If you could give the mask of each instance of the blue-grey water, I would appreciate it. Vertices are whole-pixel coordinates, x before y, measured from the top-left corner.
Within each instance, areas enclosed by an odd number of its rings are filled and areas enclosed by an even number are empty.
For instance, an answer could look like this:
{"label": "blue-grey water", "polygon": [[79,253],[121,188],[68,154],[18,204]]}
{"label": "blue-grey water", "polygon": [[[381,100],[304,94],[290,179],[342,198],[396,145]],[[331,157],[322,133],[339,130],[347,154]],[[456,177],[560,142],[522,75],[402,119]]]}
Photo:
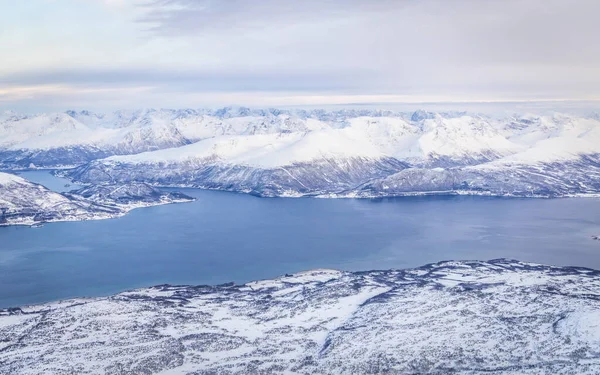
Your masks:
{"label": "blue-grey water", "polygon": [[[105,295],[128,289],[165,283],[178,284],[214,284],[232,281],[238,282],[275,277],[282,274],[317,268],[360,270],[414,267],[443,260],[511,258],[548,264],[585,266],[600,269],[600,241],[591,240],[591,235],[600,234],[600,199],[509,199],[474,197],[422,197],[375,200],[333,199],[266,199],[240,194],[189,189],[178,189],[197,198],[196,202],[137,209],[121,219],[47,224],[41,228],[17,227],[0,228],[0,308],[81,296]],[[44,171],[22,172],[24,177],[62,191],[66,182]]]}

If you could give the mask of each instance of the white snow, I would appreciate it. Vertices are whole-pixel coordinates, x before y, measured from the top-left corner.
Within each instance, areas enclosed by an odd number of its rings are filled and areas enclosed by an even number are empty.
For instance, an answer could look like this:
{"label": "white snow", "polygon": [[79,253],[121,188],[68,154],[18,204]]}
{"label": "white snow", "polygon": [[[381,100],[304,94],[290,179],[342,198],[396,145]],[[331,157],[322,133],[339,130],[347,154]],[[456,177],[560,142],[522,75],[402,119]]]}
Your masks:
{"label": "white snow", "polygon": [[237,287],[173,287],[141,289],[109,297],[81,299],[24,308],[27,315],[8,315],[8,311],[0,311],[0,337],[6,338],[0,345],[0,373],[19,375],[54,373],[109,373],[114,369],[127,373],[172,374],[191,372],[222,373],[341,374],[350,373],[452,373],[462,374],[495,373],[505,375],[540,374],[597,374],[600,370],[600,322],[599,307],[600,279],[597,274],[578,269],[550,267],[514,261],[445,262],[414,270],[353,273],[324,270],[315,270]]}
{"label": "white snow", "polygon": [[326,158],[348,158],[352,157],[377,158],[385,156],[371,144],[361,139],[348,135],[342,130],[329,129],[304,133],[243,135],[224,136],[207,139],[181,147],[124,156],[116,156],[105,159],[109,161],[115,161],[127,163],[184,162],[189,160],[214,158],[225,163],[258,167],[263,168],[271,168]]}
{"label": "white snow", "polygon": [[[26,116],[9,113],[0,118],[0,149],[21,150],[47,150],[59,147],[87,146],[103,149],[117,148],[123,153],[128,153],[177,147],[177,150],[154,151],[134,157],[116,157],[110,160],[129,162],[182,161],[193,159],[214,157],[226,163],[271,168],[326,158],[380,158],[386,156],[418,163],[442,156],[453,159],[486,157],[497,158],[496,164],[548,162],[575,158],[581,155],[600,152],[600,121],[593,119],[560,114],[545,116],[526,115],[514,118],[494,119],[482,116],[466,115],[454,117],[436,116],[418,123],[409,121],[400,116],[365,116],[351,117],[345,120],[294,116],[289,114],[220,117],[202,112],[188,111],[143,110],[131,112],[122,111],[104,115],[88,113],[70,115],[63,113]],[[201,141],[196,144],[180,147],[186,141]]]}
{"label": "white snow", "polygon": [[[130,163],[181,162],[197,159],[214,158],[224,163],[265,168],[272,168],[330,158],[364,158],[375,159],[390,157],[417,163],[442,156],[458,160],[462,158],[493,158],[490,167],[516,163],[527,164],[573,159],[583,155],[600,152],[600,122],[590,119],[567,117],[540,118],[538,122],[523,129],[504,129],[507,120],[494,120],[482,117],[465,116],[448,119],[438,115],[433,119],[429,119],[418,125],[399,118],[389,117],[358,117],[350,119],[347,126],[313,120],[306,121],[304,131],[281,133],[276,126],[271,132],[248,132],[249,128],[256,127],[260,119],[243,117],[221,120],[221,134],[216,130],[218,126],[203,135],[212,137],[193,144],[169,150],[154,151],[136,155],[111,157],[110,160]],[[192,124],[187,124],[188,130],[192,128]]]}
{"label": "white snow", "polygon": [[[130,203],[123,203],[115,200],[101,199],[95,195],[85,199],[81,196],[71,197],[52,191],[41,185],[33,183],[15,175],[0,172],[0,213],[3,219],[0,226],[11,225],[30,225],[40,222],[39,215],[44,216],[43,222],[94,220],[113,218],[122,216],[133,209],[157,205],[185,202],[189,199],[178,199],[162,196],[160,200],[147,201],[134,201]],[[121,186],[113,189],[113,193],[125,187]]]}
{"label": "white snow", "polygon": [[0,172],[0,185],[2,185],[14,183],[21,183],[27,181],[22,178],[18,176],[12,174]]}
{"label": "white snow", "polygon": [[575,337],[582,341],[595,346],[600,346],[600,311],[596,309],[588,309],[581,311],[576,311],[568,314],[564,320],[560,322],[559,329],[566,336]]}
{"label": "white snow", "polygon": [[[148,110],[101,115],[85,113],[27,116],[9,115],[0,120],[0,154],[8,152],[4,168],[24,168],[32,163],[39,166],[76,166],[91,162],[68,173],[75,179],[83,182],[142,181],[173,186],[190,186],[250,192],[272,196],[296,197],[306,195],[359,197],[441,193],[516,196],[567,196],[575,194],[598,194],[596,158],[600,155],[600,123],[598,119],[559,114],[548,116],[527,115],[495,119],[481,115],[435,114],[414,117],[414,121],[404,114],[357,113],[315,111],[310,113],[251,110],[240,108],[215,111],[173,110]],[[96,160],[107,155],[119,155]],[[590,173],[583,172],[587,165]]]}

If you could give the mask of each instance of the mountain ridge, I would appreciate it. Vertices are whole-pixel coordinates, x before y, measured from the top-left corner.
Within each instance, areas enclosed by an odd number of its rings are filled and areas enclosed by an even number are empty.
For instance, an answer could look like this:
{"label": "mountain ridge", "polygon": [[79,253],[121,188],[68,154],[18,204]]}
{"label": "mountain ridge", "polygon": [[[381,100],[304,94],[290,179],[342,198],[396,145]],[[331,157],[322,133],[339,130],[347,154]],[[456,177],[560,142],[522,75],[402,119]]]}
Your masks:
{"label": "mountain ridge", "polygon": [[411,114],[387,111],[255,110],[244,108],[227,108],[219,110],[148,110],[101,115],[84,112],[56,115],[59,122],[54,128],[42,119],[26,119],[21,131],[17,125],[0,121],[0,133],[10,133],[0,145],[0,165],[14,169],[33,167],[75,169],[61,172],[63,176],[88,184],[141,182],[169,186],[188,186],[253,193],[260,196],[369,196],[363,189],[367,184],[372,196],[395,196],[410,193],[430,194],[440,191],[509,196],[568,196],[600,193],[597,178],[600,173],[600,121],[593,116],[585,117],[557,113],[550,116],[522,115],[499,118],[468,113],[437,113],[418,111]]}

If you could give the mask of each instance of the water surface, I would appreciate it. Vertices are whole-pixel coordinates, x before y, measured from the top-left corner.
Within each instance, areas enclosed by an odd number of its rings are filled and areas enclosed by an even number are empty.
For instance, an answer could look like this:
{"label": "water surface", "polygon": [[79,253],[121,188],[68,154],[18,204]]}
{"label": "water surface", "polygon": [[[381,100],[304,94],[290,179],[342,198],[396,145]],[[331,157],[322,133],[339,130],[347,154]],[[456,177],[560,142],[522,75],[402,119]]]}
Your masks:
{"label": "water surface", "polygon": [[[41,228],[17,227],[0,228],[0,308],[79,296],[105,295],[128,289],[165,283],[178,284],[212,284],[233,281],[238,282],[275,277],[282,274],[316,268],[360,270],[414,267],[441,260],[490,259],[503,257],[556,265],[573,265],[600,268],[600,241],[592,241],[591,235],[600,234],[600,199],[512,199],[473,197],[417,197],[379,200],[262,198],[241,194],[185,189],[178,189],[197,198],[196,202],[138,209],[121,218],[101,221],[52,223]],[[23,177],[56,188],[63,187],[66,182],[42,171],[22,172]]]}
{"label": "water surface", "polygon": [[32,182],[38,183],[44,185],[49,189],[58,192],[66,192],[78,189],[82,187],[82,185],[75,184],[66,179],[53,176],[49,170],[29,170],[25,171],[11,172],[9,171],[5,173],[12,173],[20,176]]}

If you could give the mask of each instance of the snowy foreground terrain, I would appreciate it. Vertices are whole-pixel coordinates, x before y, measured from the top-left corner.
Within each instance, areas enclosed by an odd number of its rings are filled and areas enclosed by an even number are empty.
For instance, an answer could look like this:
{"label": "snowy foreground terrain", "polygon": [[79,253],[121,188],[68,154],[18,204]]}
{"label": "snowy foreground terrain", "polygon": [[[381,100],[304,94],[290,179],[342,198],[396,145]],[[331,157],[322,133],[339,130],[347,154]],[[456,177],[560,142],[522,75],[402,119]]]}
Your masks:
{"label": "snowy foreground terrain", "polygon": [[600,374],[600,272],[581,268],[551,267],[506,260],[487,262],[445,262],[405,271],[342,272],[330,270],[316,270],[243,285],[201,286],[160,286],[127,292],[105,298],[79,299],[0,311],[0,374],[306,374]]}
{"label": "snowy foreground terrain", "polygon": [[600,194],[600,118],[597,114],[584,117],[565,114],[542,116],[531,114],[497,118],[477,114],[416,112],[411,113],[371,110],[310,111],[252,110],[245,108],[225,108],[220,110],[150,110],[96,114],[84,111],[27,116],[9,112],[0,115],[0,168],[11,169],[40,168],[75,168],[62,171],[63,175],[79,182],[91,184],[140,182],[166,186],[187,186],[243,192],[264,196],[377,197],[422,194],[465,194],[548,197]]}
{"label": "snowy foreground terrain", "polygon": [[91,186],[65,193],[56,193],[41,185],[33,183],[15,175],[0,172],[0,226],[11,225],[31,225],[47,222],[88,220],[114,218],[125,214],[135,208],[163,204],[192,201],[192,198],[179,193],[171,193],[163,192],[143,183],[135,183],[115,185],[105,185]]}

